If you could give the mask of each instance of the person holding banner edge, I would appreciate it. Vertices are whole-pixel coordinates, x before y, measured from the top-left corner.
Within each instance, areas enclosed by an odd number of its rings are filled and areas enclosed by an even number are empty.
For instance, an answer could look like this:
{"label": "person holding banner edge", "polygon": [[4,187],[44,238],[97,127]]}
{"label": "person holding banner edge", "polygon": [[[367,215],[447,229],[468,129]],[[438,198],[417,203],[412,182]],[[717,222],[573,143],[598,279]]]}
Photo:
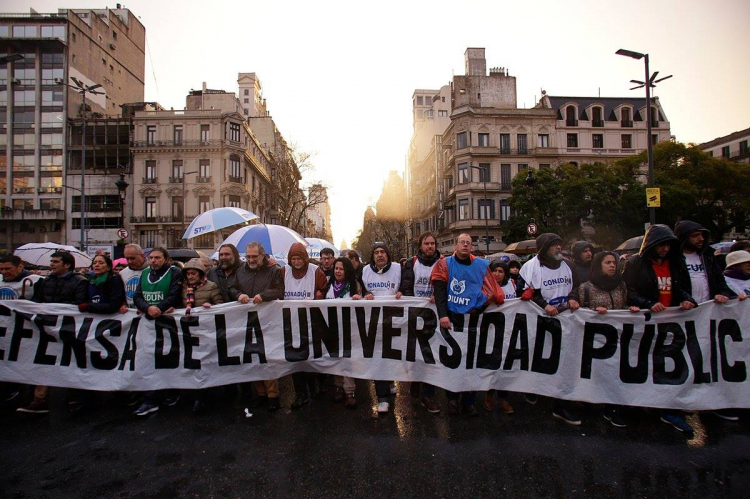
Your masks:
{"label": "person holding banner edge", "polygon": [[[439,260],[434,267],[431,275],[436,307],[438,312],[440,327],[460,332],[464,329],[463,319],[465,314],[475,315],[482,312],[492,301],[499,305],[504,302],[504,297],[489,267],[489,262],[471,255],[472,241],[470,234],[462,233],[457,239],[453,255]],[[459,398],[465,413],[470,416],[479,416],[474,404],[476,392],[472,391],[458,393],[445,390],[449,403],[449,413],[459,414]]]}
{"label": "person holding banner edge", "polygon": [[[164,247],[154,247],[149,254],[149,267],[142,272],[139,283],[133,298],[136,308],[149,320],[154,320],[162,315],[182,306],[182,278],[180,269],[169,265],[169,253]],[[179,392],[175,390],[146,391],[143,402],[133,414],[140,417],[159,411],[161,401],[168,407],[173,407],[179,399]]]}
{"label": "person holding banner edge", "polygon": [[[434,290],[431,280],[432,271],[437,263],[443,257],[437,249],[436,239],[429,231],[420,235],[418,241],[419,248],[417,254],[405,263],[402,273],[400,289],[404,296],[414,296],[428,298],[431,303],[435,303]],[[410,393],[415,400],[419,399],[422,406],[429,412],[437,415],[440,411],[439,407],[433,400],[435,387],[427,383],[411,382]]]}
{"label": "person holding banner edge", "polygon": [[[490,264],[490,268],[504,296],[504,300],[517,299],[517,293],[516,282],[511,278],[510,269],[508,262],[500,260],[501,261],[494,261]],[[497,395],[501,408],[505,414],[514,414],[514,409],[507,399],[509,394],[508,390],[497,390],[491,389],[486,392],[483,405],[486,411],[493,412],[495,407],[495,396]]]}
{"label": "person holding banner edge", "polygon": [[132,243],[126,245],[123,253],[128,265],[125,269],[121,270],[119,274],[124,283],[127,303],[121,307],[120,313],[125,313],[128,308],[136,308],[133,299],[143,271],[149,267],[145,254],[141,246],[137,244]]}
{"label": "person holding banner edge", "polygon": [[[372,300],[376,296],[395,296],[396,299],[400,299],[402,295],[400,291],[401,273],[401,265],[393,264],[389,247],[385,242],[376,242],[373,246],[369,265],[364,267],[362,277],[365,287],[365,299]],[[377,413],[386,414],[390,409],[389,397],[397,392],[393,381],[375,380],[375,387],[378,400]]]}

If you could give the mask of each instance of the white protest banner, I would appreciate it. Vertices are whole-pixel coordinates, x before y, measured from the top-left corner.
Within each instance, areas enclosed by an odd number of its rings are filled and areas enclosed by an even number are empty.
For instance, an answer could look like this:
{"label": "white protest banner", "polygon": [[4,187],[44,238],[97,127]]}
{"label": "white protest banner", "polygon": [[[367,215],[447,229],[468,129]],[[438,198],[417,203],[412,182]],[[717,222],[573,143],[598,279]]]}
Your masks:
{"label": "white protest banner", "polygon": [[426,382],[454,391],[501,389],[588,402],[682,409],[750,408],[750,383],[747,378],[747,363],[750,358],[750,300],[720,305],[710,302],[686,312],[674,308],[661,313],[616,311],[603,315],[585,309],[549,317],[533,303],[513,300],[480,314],[454,317],[452,330],[440,329],[435,308],[425,298],[377,299],[373,300],[279,301],[254,306],[235,303],[195,310],[186,318],[181,310],[153,321],[131,311],[123,315],[99,316],[79,313],[77,307],[14,301],[0,302],[0,380],[16,382],[98,390],[145,390],[169,388],[200,388],[254,380],[275,379],[296,371],[313,371],[370,379]]}

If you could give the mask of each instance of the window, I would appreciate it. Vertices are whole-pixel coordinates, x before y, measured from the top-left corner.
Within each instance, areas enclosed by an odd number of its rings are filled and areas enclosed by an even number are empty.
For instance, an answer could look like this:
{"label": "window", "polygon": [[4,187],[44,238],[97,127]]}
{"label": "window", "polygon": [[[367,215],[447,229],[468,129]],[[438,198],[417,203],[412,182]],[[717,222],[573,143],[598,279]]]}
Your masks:
{"label": "window", "polygon": [[206,233],[208,234],[203,234],[194,238],[194,247],[201,248],[214,248],[214,237],[213,233]]}
{"label": "window", "polygon": [[210,126],[208,125],[202,125],[200,126],[201,142],[205,144],[209,142],[210,138]]}
{"label": "window", "polygon": [[501,190],[510,190],[511,186],[511,164],[501,164]]}
{"label": "window", "polygon": [[747,155],[749,151],[748,140],[745,140],[739,143],[739,149],[740,155]]}
{"label": "window", "polygon": [[463,199],[459,200],[459,220],[467,220],[470,218],[469,207],[469,200],[467,199]]}
{"label": "window", "polygon": [[566,126],[578,126],[578,121],[576,118],[576,109],[574,105],[569,105],[566,109]]}
{"label": "window", "polygon": [[491,163],[479,163],[479,182],[491,182]]}
{"label": "window", "polygon": [[199,213],[203,213],[210,210],[210,196],[199,196]]}
{"label": "window", "polygon": [[229,159],[229,180],[239,182],[241,181],[241,173],[240,160],[238,156],[232,155]]}
{"label": "window", "polygon": [[[121,221],[120,217],[97,217],[95,218],[86,218],[86,229],[111,229],[121,227]],[[81,223],[80,218],[72,218],[72,229],[76,230],[81,228]]]}
{"label": "window", "polygon": [[173,131],[173,138],[174,144],[178,145],[182,143],[183,139],[183,126],[181,125],[175,125]]}
{"label": "window", "polygon": [[159,230],[140,230],[140,245],[145,248],[159,246]]}
{"label": "window", "polygon": [[147,146],[148,145],[155,145],[156,141],[156,126],[147,126],[146,135]]}
{"label": "window", "polygon": [[45,106],[63,105],[63,91],[52,91],[46,90],[42,92],[42,105]]}
{"label": "window", "polygon": [[652,134],[652,138],[651,136],[652,141],[652,145],[656,145],[658,142],[658,134]]}
{"label": "window", "polygon": [[478,136],[478,146],[481,147],[488,147],[490,146],[489,133],[479,133]]}
{"label": "window", "polygon": [[469,169],[467,163],[462,163],[458,165],[458,184],[464,184],[470,182]]}
{"label": "window", "polygon": [[621,147],[624,149],[628,149],[632,148],[632,135],[630,134],[622,134],[621,137]]}
{"label": "window", "polygon": [[172,160],[172,177],[174,181],[181,182],[183,178],[183,160]]}
{"label": "window", "polygon": [[[119,195],[86,195],[86,213],[97,212],[120,211],[121,207],[121,201]],[[72,201],[72,212],[81,212],[81,196],[73,196]]]}
{"label": "window", "polygon": [[518,150],[518,154],[526,154],[528,153],[527,142],[527,134],[518,134],[517,137]]}
{"label": "window", "polygon": [[571,133],[567,134],[567,147],[570,148],[577,148],[578,146],[578,135],[574,133]]}
{"label": "window", "polygon": [[545,168],[550,168],[550,164],[540,164],[539,167],[540,169]]}
{"label": "window", "polygon": [[433,119],[433,110],[425,110],[424,113],[424,118],[427,119]]}
{"label": "window", "polygon": [[7,25],[3,25],[1,26],[0,27],[0,38],[7,38],[9,35],[9,26]]}
{"label": "window", "polygon": [[632,127],[633,125],[630,108],[625,107],[621,109],[621,126],[624,127]]}
{"label": "window", "polygon": [[510,154],[511,148],[510,134],[500,134],[500,153],[503,154]]}
{"label": "window", "polygon": [[58,197],[57,199],[40,199],[40,210],[61,210],[61,201]]}
{"label": "window", "polygon": [[199,176],[205,178],[211,177],[210,176],[210,159],[200,159],[199,162]]}
{"label": "window", "polygon": [[461,132],[456,135],[456,148],[459,149],[466,148],[468,145],[468,132]]}
{"label": "window", "polygon": [[243,95],[244,94],[245,96],[249,95],[249,89],[244,89]]}
{"label": "window", "polygon": [[595,149],[600,149],[604,147],[604,145],[603,134],[592,134],[592,147]]}
{"label": "window", "polygon": [[41,26],[41,38],[58,38],[65,41],[65,26]]}
{"label": "window", "polygon": [[501,200],[500,203],[500,217],[501,221],[507,221],[510,217],[511,213],[511,209],[508,200]]}
{"label": "window", "polygon": [[148,180],[155,180],[157,177],[157,173],[156,160],[146,160],[145,165],[145,178]]}
{"label": "window", "polygon": [[537,147],[545,147],[543,148],[549,147],[549,134],[540,134],[536,137],[538,137],[537,143]]}
{"label": "window", "polygon": [[418,106],[422,106],[423,104],[423,97],[421,96],[417,96],[417,104]]}
{"label": "window", "polygon": [[725,158],[729,158],[730,156],[730,146],[723,146],[721,150],[721,156]]}
{"label": "window", "polygon": [[33,199],[13,199],[12,203],[13,209],[20,210],[33,210]]}
{"label": "window", "polygon": [[153,218],[157,216],[157,210],[156,197],[145,197],[145,216],[149,218]]}
{"label": "window", "polygon": [[13,38],[30,38],[38,36],[38,27],[34,25],[29,26],[13,26]]}
{"label": "window", "polygon": [[600,107],[593,107],[592,110],[592,126],[595,127],[604,127],[604,123],[602,117],[602,108]]}
{"label": "window", "polygon": [[438,117],[447,117],[448,115],[448,111],[446,110],[439,110],[438,113]]}
{"label": "window", "polygon": [[518,164],[517,170],[517,174],[523,174],[525,177],[525,173],[528,169],[528,164]]}
{"label": "window", "polygon": [[112,36],[116,41],[117,37],[117,32],[113,30],[112,32]]}
{"label": "window", "polygon": [[479,199],[477,202],[479,217],[479,219],[495,219],[495,205],[494,200],[486,199]]}
{"label": "window", "polygon": [[184,205],[182,196],[173,196],[171,199],[171,214],[174,219],[182,220],[183,216],[183,209]]}
{"label": "window", "polygon": [[240,196],[229,195],[228,197],[227,195],[228,201],[228,206],[231,207],[240,208],[240,202],[241,204]]}
{"label": "window", "polygon": [[230,137],[228,138],[232,141],[236,142],[240,142],[240,125],[236,123],[230,123],[229,126]]}

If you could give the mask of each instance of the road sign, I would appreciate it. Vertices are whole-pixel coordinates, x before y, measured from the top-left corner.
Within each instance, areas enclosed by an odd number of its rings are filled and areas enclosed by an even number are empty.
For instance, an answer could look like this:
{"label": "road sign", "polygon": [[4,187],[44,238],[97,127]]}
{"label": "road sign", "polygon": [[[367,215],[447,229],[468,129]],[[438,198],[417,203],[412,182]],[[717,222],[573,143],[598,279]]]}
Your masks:
{"label": "road sign", "polygon": [[661,206],[660,201],[660,188],[646,188],[647,207],[652,208],[656,208]]}
{"label": "road sign", "polygon": [[129,236],[129,232],[128,230],[124,228],[120,228],[117,232],[117,236],[121,239],[127,239]]}
{"label": "road sign", "polygon": [[532,222],[527,225],[526,230],[528,235],[531,236],[537,235],[536,234],[538,230],[538,226],[537,224]]}

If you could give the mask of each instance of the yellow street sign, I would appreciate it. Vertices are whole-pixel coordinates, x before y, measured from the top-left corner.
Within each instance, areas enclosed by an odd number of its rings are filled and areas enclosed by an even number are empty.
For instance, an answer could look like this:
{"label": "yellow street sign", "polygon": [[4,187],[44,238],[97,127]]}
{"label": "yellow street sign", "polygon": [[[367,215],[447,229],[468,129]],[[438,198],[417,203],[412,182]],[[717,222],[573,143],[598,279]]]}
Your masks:
{"label": "yellow street sign", "polygon": [[660,188],[646,188],[647,207],[651,208],[652,207],[656,208],[661,206],[660,197]]}

